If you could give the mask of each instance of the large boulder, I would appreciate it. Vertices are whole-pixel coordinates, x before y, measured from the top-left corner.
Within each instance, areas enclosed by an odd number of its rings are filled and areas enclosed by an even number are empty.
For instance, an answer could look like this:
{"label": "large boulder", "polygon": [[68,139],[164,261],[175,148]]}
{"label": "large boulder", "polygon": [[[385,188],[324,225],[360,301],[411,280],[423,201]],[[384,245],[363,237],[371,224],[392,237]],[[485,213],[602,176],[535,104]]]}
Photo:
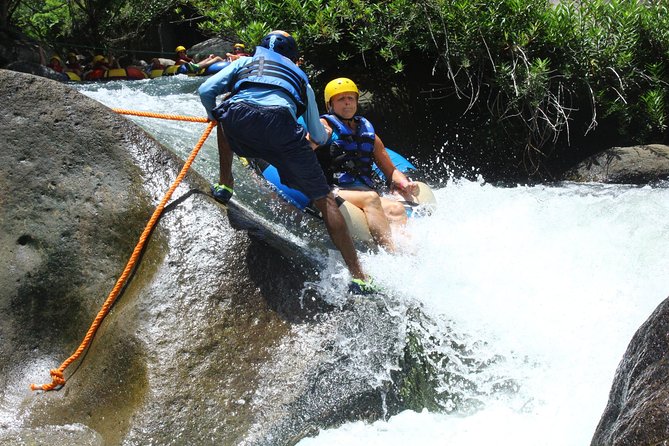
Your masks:
{"label": "large boulder", "polygon": [[661,144],[646,145],[627,147],[614,147],[594,155],[583,161],[565,173],[563,179],[570,181],[583,182],[595,182],[625,184],[646,184],[669,179],[669,147]]}
{"label": "large boulder", "polygon": [[60,82],[0,69],[0,122],[0,188],[0,365],[0,444],[41,444],[43,438],[70,445],[109,444],[291,444],[318,429],[357,419],[374,420],[402,409],[389,377],[404,349],[404,329],[397,316],[389,314],[384,303],[365,300],[340,310],[325,304],[317,289],[303,294],[305,280],[315,280],[318,266],[293,245],[277,239],[242,208],[220,206],[208,196],[208,183],[190,171],[160,219],[133,274],[84,356],[65,370],[66,384],[60,391],[30,393],[28,384],[49,382],[48,369],[58,367],[78,346],[90,323],[119,276],[153,210],[180,170],[182,162],[129,120]]}
{"label": "large boulder", "polygon": [[610,394],[608,403],[591,442],[591,446],[617,446],[662,445],[669,444],[669,297],[660,305],[634,335],[617,370]]}
{"label": "large boulder", "polygon": [[214,37],[197,44],[188,49],[188,54],[191,56],[199,55],[201,57],[205,57],[212,53],[225,58],[226,53],[232,52],[232,47],[235,42],[219,37]]}
{"label": "large boulder", "polygon": [[[0,68],[4,68],[9,64],[13,62],[19,61],[36,63],[40,63],[39,43],[17,31],[0,27]],[[43,49],[50,55],[50,49],[44,45]]]}
{"label": "large boulder", "polygon": [[54,53],[46,44],[40,43],[16,31],[0,28],[0,68],[31,74],[63,82],[70,79],[63,73],[59,73],[52,69],[44,65]]}

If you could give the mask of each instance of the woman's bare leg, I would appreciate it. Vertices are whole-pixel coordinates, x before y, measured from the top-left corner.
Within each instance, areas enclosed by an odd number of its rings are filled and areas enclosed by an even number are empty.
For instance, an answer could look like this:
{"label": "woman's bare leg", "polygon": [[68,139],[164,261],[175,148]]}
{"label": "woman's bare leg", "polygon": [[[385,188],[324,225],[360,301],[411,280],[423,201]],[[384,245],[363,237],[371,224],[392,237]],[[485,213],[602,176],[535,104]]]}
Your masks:
{"label": "woman's bare leg", "polygon": [[384,210],[380,196],[374,191],[343,190],[339,189],[337,193],[340,197],[348,201],[355,206],[364,211],[370,233],[378,245],[390,252],[395,252],[395,247],[389,222]]}

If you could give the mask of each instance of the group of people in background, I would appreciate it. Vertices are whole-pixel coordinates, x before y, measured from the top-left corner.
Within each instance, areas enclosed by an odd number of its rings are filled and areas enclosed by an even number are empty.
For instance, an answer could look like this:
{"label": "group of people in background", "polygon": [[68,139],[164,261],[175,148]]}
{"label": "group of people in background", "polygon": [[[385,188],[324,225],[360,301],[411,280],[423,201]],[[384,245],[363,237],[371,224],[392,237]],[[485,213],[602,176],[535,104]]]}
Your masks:
{"label": "group of people in background", "polygon": [[126,69],[130,67],[136,71],[141,71],[149,78],[152,70],[163,70],[174,65],[178,66],[185,65],[186,73],[197,73],[218,62],[230,62],[242,56],[248,56],[244,45],[237,42],[227,54],[223,57],[213,54],[203,57],[196,56],[190,58],[185,47],[180,44],[175,50],[175,58],[153,58],[148,63],[142,60],[134,61],[128,56],[117,58],[110,54],[105,55],[101,54],[82,55],[74,52],[68,52],[64,62],[60,55],[55,54],[47,61],[43,48],[39,48],[41,64],[59,73],[65,74],[70,73],[75,75],[82,80],[95,80],[103,78],[106,72],[112,69]]}
{"label": "group of people in background", "polygon": [[[51,69],[59,73],[66,74],[71,80],[95,80],[103,78],[106,72],[112,69],[126,69],[133,66],[131,58],[127,56],[118,59],[112,55],[105,56],[101,54],[90,55],[88,56],[70,52],[67,54],[65,63],[59,55],[55,54],[51,57],[47,64],[44,52],[40,47],[40,55],[41,63]],[[137,71],[142,71],[142,67],[135,67]]]}
{"label": "group of people in background", "polygon": [[248,56],[245,50],[245,46],[240,43],[233,44],[232,52],[226,53],[225,58],[214,54],[210,54],[204,58],[197,55],[193,57],[189,56],[185,47],[181,45],[177,46],[175,50],[176,55],[174,59],[157,58],[153,58],[147,70],[149,73],[153,70],[164,70],[171,66],[185,66],[185,73],[198,73],[216,63],[221,62],[230,62],[242,56]]}
{"label": "group of people in background", "polygon": [[40,62],[58,73],[72,72],[80,76],[84,73],[84,66],[82,65],[82,61],[76,53],[70,52],[67,54],[65,63],[61,57],[57,55],[53,55],[47,64],[43,49],[40,46],[39,50],[40,54]]}

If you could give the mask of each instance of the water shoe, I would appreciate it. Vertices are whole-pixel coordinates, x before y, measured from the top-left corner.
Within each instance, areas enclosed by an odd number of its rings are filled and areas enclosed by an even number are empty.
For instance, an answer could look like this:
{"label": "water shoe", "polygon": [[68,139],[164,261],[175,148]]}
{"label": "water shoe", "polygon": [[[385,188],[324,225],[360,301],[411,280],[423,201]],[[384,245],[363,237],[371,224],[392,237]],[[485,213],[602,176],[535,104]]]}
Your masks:
{"label": "water shoe", "polygon": [[225,185],[217,183],[211,186],[211,191],[213,198],[222,203],[227,204],[230,200],[233,194],[233,189]]}
{"label": "water shoe", "polygon": [[353,279],[349,285],[348,290],[350,294],[359,295],[368,295],[378,293],[379,289],[373,284],[371,280],[366,281],[359,279]]}

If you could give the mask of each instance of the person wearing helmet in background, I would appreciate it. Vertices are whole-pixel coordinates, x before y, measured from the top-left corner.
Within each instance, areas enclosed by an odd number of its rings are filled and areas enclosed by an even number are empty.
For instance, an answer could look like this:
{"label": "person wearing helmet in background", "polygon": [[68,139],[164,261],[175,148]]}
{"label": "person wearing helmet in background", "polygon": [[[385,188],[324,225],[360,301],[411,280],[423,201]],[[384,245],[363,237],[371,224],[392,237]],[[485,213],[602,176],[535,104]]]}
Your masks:
{"label": "person wearing helmet in background", "polygon": [[57,55],[53,55],[50,60],[48,64],[46,66],[59,73],[62,73],[64,69],[63,63],[61,58]]}
{"label": "person wearing helmet in background", "polygon": [[395,246],[392,238],[391,225],[402,226],[406,224],[407,218],[404,207],[399,201],[380,196],[378,192],[379,186],[372,178],[372,164],[376,163],[387,179],[392,191],[397,191],[408,201],[415,201],[413,194],[417,193],[416,186],[393,164],[380,137],[376,134],[372,124],[364,117],[357,115],[359,91],[356,84],[348,78],[340,78],[330,81],[326,86],[324,96],[327,113],[321,116],[322,123],[331,130],[331,137],[327,143],[315,149],[329,184],[333,187],[335,194],[363,210],[372,236],[377,243],[390,252],[395,252]]}
{"label": "person wearing helmet in background", "polygon": [[83,74],[83,80],[95,80],[103,78],[105,73],[110,69],[109,63],[106,58],[102,55],[97,55],[93,57],[92,62],[91,69]]}
{"label": "person wearing helmet in background", "polygon": [[200,58],[196,61],[194,58],[190,58],[186,53],[186,48],[182,46],[176,47],[177,55],[176,65],[184,65],[177,73],[185,74],[188,73],[197,73],[215,63],[226,61],[223,58],[214,54],[211,54],[204,58]]}
{"label": "person wearing helmet in background", "polygon": [[[283,31],[272,31],[263,38],[252,57],[242,57],[232,62],[201,85],[198,92],[209,118],[218,122],[217,130],[220,178],[212,187],[212,194],[219,202],[228,203],[233,193],[232,152],[244,157],[261,158],[276,167],[283,183],[304,193],[322,214],[331,239],[340,252],[353,278],[349,288],[353,293],[364,294],[375,291],[363,272],[349,231],[309,141],[319,144],[325,143],[329,136],[319,119],[317,104],[307,76],[295,63],[298,59],[298,50],[294,37]],[[220,105],[216,105],[216,97],[224,94],[228,95]],[[301,115],[304,120],[306,128],[296,122]]]}
{"label": "person wearing helmet in background", "polygon": [[66,67],[65,71],[69,71],[74,73],[81,77],[83,69],[76,53],[70,51],[67,56],[66,64],[65,62]]}
{"label": "person wearing helmet in background", "polygon": [[233,61],[241,57],[246,57],[251,55],[246,52],[244,44],[239,43],[237,43],[233,45],[232,53],[226,53],[226,56],[229,61]]}
{"label": "person wearing helmet in background", "polygon": [[175,50],[176,54],[176,60],[175,58],[176,65],[179,65],[187,63],[193,62],[193,59],[187,55],[186,49],[185,47],[180,45],[181,46],[177,46]]}

